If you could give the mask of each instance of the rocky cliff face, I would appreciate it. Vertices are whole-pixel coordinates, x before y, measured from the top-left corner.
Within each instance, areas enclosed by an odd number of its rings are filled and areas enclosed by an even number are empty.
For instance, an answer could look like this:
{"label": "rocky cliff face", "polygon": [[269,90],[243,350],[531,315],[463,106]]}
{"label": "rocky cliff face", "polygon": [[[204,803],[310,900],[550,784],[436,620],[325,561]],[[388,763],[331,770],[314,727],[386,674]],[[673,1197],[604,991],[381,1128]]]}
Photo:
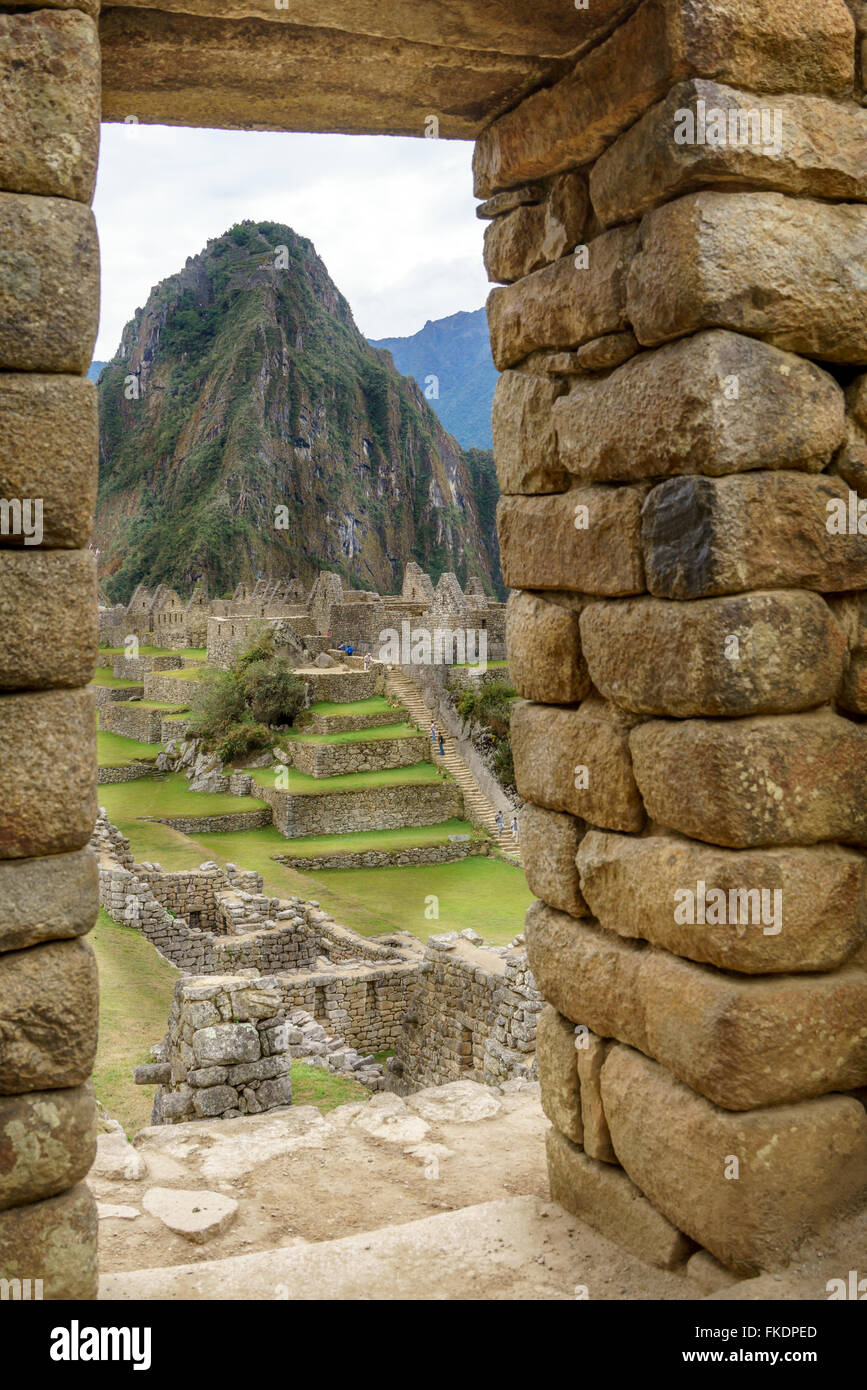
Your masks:
{"label": "rocky cliff face", "polygon": [[99,382],[100,418],[100,488],[95,536],[105,588],[114,600],[126,600],[138,582],[165,582],[184,591],[203,578],[213,595],[265,574],[313,577],[321,567],[339,572],[355,587],[391,592],[399,589],[403,563],[412,558],[434,575],[452,568],[462,581],[478,575],[489,592],[503,591],[493,518],[497,485],[490,453],[463,449],[444,430],[415,382],[397,374],[389,355],[368,345],[355,327],[348,304],[332,282],[311,243],[278,223],[243,223],[212,242],[179,273],[158,285],[124,331],[121,346]]}

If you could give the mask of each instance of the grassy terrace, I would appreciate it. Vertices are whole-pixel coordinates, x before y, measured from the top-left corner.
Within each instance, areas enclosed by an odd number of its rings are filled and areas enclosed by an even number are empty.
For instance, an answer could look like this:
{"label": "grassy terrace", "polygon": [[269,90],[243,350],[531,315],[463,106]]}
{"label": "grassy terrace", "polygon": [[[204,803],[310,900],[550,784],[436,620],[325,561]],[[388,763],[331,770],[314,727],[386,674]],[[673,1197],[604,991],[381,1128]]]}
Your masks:
{"label": "grassy terrace", "polygon": [[97,736],[98,752],[98,766],[103,767],[123,767],[135,761],[154,760],[162,749],[162,744],[140,742],[130,738],[105,731],[99,731]]}
{"label": "grassy terrace", "polygon": [[468,822],[453,818],[435,825],[316,836],[298,837],[283,841],[282,853],[289,857],[312,858],[336,854],[397,851],[410,848],[447,845],[450,835],[471,835],[474,827]]}
{"label": "grassy terrace", "polygon": [[145,709],[163,711],[166,715],[173,714],[179,714],[187,712],[189,708],[177,702],[164,702],[139,700],[134,702],[137,707]]}
{"label": "grassy terrace", "polygon": [[[369,788],[404,785],[434,784],[441,779],[437,768],[429,762],[420,762],[408,767],[347,774],[318,779],[291,768],[280,769],[285,773],[279,789],[294,795],[325,795]],[[276,774],[273,768],[243,769],[252,776],[257,785],[274,789]]]}
{"label": "grassy terrace", "polygon": [[[485,662],[486,669],[498,669],[508,667],[508,661],[504,659],[499,660],[490,660]],[[463,669],[474,668],[478,666],[479,662],[462,662],[460,663],[451,663],[456,669]]]}
{"label": "grassy terrace", "polygon": [[162,677],[166,677],[175,680],[199,681],[204,668],[198,667],[183,668],[167,670],[161,670],[152,674]]}
{"label": "grassy terrace", "polygon": [[405,712],[401,707],[394,705],[384,697],[375,696],[365,700],[343,703],[323,701],[314,702],[310,707],[311,713],[326,717],[377,715],[388,712],[394,712],[396,716]]}
{"label": "grassy terrace", "polygon": [[417,726],[404,722],[370,728],[357,731],[345,731],[332,734],[307,734],[304,729],[291,729],[281,736],[280,742],[297,742],[324,745],[363,742],[384,739],[393,739],[417,737],[421,736],[421,732]]}
{"label": "grassy terrace", "polygon": [[107,810],[110,820],[128,836],[128,827],[145,818],[207,817],[259,810],[264,809],[265,803],[251,796],[241,797],[225,794],[192,793],[184,776],[178,773],[159,778],[144,778],[121,784],[103,784],[99,790],[99,802]]}
{"label": "grassy terrace", "polygon": [[138,680],[114,677],[111,667],[98,667],[94,673],[91,684],[112,689],[141,688],[142,681]]}

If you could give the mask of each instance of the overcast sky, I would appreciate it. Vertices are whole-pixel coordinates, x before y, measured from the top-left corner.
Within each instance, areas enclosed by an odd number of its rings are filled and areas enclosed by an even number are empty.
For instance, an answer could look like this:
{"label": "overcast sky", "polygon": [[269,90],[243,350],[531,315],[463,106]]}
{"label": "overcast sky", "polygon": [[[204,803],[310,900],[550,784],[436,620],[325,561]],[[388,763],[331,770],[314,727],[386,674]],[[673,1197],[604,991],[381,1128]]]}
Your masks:
{"label": "overcast sky", "polygon": [[482,306],[489,288],[482,265],[483,224],[475,216],[471,172],[472,143],[429,139],[244,132],[104,124],[95,207],[100,237],[102,266],[101,323],[94,359],[106,360],[115,354],[123,327],[157,282],[176,272],[208,242],[242,219],[281,221],[312,240],[338,288],[348,299],[361,332],[372,338],[413,334],[429,320]]}

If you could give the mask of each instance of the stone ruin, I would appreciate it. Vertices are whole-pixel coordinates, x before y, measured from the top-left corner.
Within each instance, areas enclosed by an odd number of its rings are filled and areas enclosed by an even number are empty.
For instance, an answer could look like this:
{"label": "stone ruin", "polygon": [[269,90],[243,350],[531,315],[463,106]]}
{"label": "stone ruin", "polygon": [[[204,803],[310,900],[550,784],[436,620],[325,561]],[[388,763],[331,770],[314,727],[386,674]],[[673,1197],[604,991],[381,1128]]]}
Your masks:
{"label": "stone ruin", "polygon": [[[97,878],[87,846],[96,814],[92,678],[98,623],[92,532],[98,457],[95,387],[86,379],[98,321],[99,250],[92,212],[100,117],[217,125],[425,134],[426,113],[438,112],[442,136],[475,139],[474,180],[493,290],[487,310],[499,383],[493,416],[503,573],[512,589],[508,659],[523,697],[512,728],[519,787],[543,830],[524,851],[529,880],[539,899],[527,927],[530,967],[550,1007],[537,1053],[551,1129],[549,1176],[558,1201],[616,1240],[642,1240],[644,1256],[671,1264],[688,1236],[736,1270],[782,1264],[834,1213],[864,1208],[867,1173],[864,924],[857,905],[867,847],[866,538],[860,524],[867,491],[867,175],[864,168],[867,16],[862,0],[642,0],[637,4],[460,6],[460,35],[436,17],[447,8],[376,3],[376,24],[333,16],[345,62],[320,77],[315,54],[334,31],[315,27],[286,47],[278,79],[263,76],[278,32],[273,19],[221,20],[222,46],[210,43],[207,14],[183,18],[191,60],[183,81],[159,10],[115,12],[81,0],[77,7],[12,7],[0,15],[0,77],[15,95],[3,108],[0,210],[5,254],[30,270],[7,285],[0,328],[0,473],[5,499],[42,499],[42,544],[0,534],[0,760],[5,794],[0,834],[0,1017],[20,1043],[0,1071],[0,1107],[21,1121],[0,1181],[0,1265],[12,1275],[43,1277],[46,1298],[89,1299],[97,1290],[95,1205],[83,1181],[93,1157],[90,1081],[97,1037],[97,974],[84,937],[96,920]],[[673,917],[701,884],[734,896],[783,892],[783,930],[709,920],[704,899],[694,923]],[[36,1114],[47,1092],[63,1143],[41,1148]],[[616,1164],[586,1137],[602,1110]],[[762,110],[780,130],[779,149],[762,140]],[[598,1038],[591,1065],[569,1039]],[[697,138],[710,112],[726,139]],[[739,1159],[740,1181],[721,1179],[727,1154]]]}
{"label": "stone ruin", "polygon": [[[125,609],[119,605],[99,608],[99,640],[120,647],[128,635],[136,635],[141,644],[180,649],[206,647],[208,664],[225,668],[265,627],[272,632],[277,647],[297,665],[308,665],[328,650],[348,641],[360,652],[378,656],[382,631],[401,630],[401,623],[410,622],[413,631],[449,628],[485,629],[490,660],[505,657],[505,605],[485,595],[481,579],[469,578],[465,592],[452,572],[442,575],[436,587],[414,561],[407,564],[400,596],[390,597],[367,591],[345,589],[339,574],[322,571],[308,591],[300,580],[258,580],[254,585],[238,584],[230,600],[209,600],[200,585],[186,603],[164,584],[152,592],[140,585]],[[137,675],[134,664],[128,663],[128,674]]]}
{"label": "stone ruin", "polygon": [[[204,1065],[189,1040],[206,1012],[214,1025],[213,1010],[198,1007],[202,999],[216,998],[214,980],[242,979],[249,1013],[226,1015],[271,1030],[281,1021],[288,1029],[279,1050],[271,1033],[259,1043],[262,1058],[282,1053],[326,1066],[374,1090],[386,1087],[404,1094],[427,1085],[468,1078],[491,1084],[534,1076],[535,1018],[542,1006],[522,949],[489,947],[474,931],[433,936],[424,948],[407,932],[369,939],[338,923],[315,902],[269,898],[257,873],[205,862],[198,870],[166,872],[156,863],[135,864],[127,841],[101,810],[92,842],[98,856],[100,905],[117,921],[141,931],[165,959],[185,972],[176,987],[168,1034],[155,1067],[139,1069],[136,1079],[145,1084],[156,1082],[188,1097],[155,1107],[153,1124],[192,1118],[193,1094],[203,1087],[241,1084],[241,1067],[258,1058],[225,1056],[220,1064],[237,1068],[218,1082],[199,1075]],[[239,1108],[239,1099],[220,1107],[217,1096],[200,1099],[214,1117]],[[372,1054],[394,1052],[385,1073]],[[264,991],[273,1008],[255,1003],[256,990]],[[231,1051],[234,1035],[224,1029],[220,1036]]]}

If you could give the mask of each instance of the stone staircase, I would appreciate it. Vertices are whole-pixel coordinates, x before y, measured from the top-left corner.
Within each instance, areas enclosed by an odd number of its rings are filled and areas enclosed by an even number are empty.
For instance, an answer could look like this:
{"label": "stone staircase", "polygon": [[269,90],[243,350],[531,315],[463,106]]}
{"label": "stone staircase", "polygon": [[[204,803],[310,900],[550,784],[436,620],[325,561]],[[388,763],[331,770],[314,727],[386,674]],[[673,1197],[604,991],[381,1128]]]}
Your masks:
{"label": "stone staircase", "polygon": [[[440,758],[437,749],[436,760],[447,768],[460,788],[464,799],[466,819],[490,833],[503,857],[518,864],[522,862],[519,846],[508,827],[508,816],[504,816],[505,823],[502,835],[498,836],[496,821],[497,808],[479,786],[473,773],[458,751],[454,738],[442,728],[446,756]],[[434,717],[414,682],[400,670],[389,666],[387,674],[387,692],[407,709],[412,719],[427,735]]]}

